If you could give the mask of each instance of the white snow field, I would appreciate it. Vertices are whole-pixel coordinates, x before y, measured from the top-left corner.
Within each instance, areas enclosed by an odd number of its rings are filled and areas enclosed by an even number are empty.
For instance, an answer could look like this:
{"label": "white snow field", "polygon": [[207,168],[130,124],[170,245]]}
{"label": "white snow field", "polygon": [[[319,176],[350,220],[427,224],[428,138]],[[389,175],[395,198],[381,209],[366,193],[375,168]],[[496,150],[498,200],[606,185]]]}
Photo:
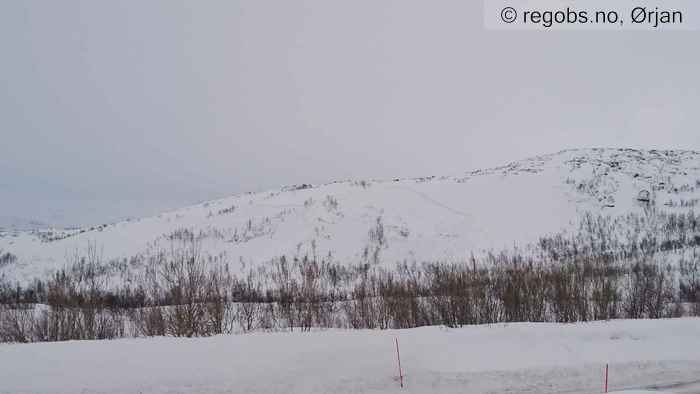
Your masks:
{"label": "white snow field", "polygon": [[[346,181],[314,186],[300,185],[267,192],[245,194],[200,204],[153,217],[82,229],[35,232],[0,230],[0,251],[18,256],[15,262],[0,266],[0,275],[21,282],[44,276],[67,265],[67,256],[86,249],[91,242],[101,251],[105,262],[115,259],[129,259],[168,247],[172,233],[185,228],[200,237],[203,251],[211,255],[222,256],[234,269],[261,263],[283,255],[290,257],[306,255],[324,257],[331,253],[336,262],[358,264],[366,253],[378,249],[379,263],[392,266],[399,261],[464,261],[473,253],[478,254],[487,249],[522,246],[542,236],[570,228],[583,211],[616,215],[642,210],[638,197],[642,190],[653,192],[657,205],[668,211],[689,211],[700,202],[700,153],[688,151],[642,151],[626,149],[588,149],[565,151],[524,160],[501,167],[454,176],[378,181]],[[368,234],[382,221],[386,240],[379,249]],[[136,270],[145,264],[143,260],[131,259],[128,268]]]}
{"label": "white snow field", "polygon": [[623,391],[613,392],[609,394],[654,394],[652,393],[660,394],[669,393],[667,392],[654,391],[642,390],[627,390]]}
{"label": "white snow field", "polygon": [[[5,393],[539,393],[598,393],[602,391],[605,364],[610,363],[609,385],[611,390],[661,390],[674,393],[700,393],[700,319],[685,318],[670,320],[630,320],[574,324],[542,324],[530,323],[472,326],[456,329],[429,327],[406,330],[378,330],[265,333],[191,339],[162,338],[0,345],[0,392]],[[405,387],[399,388],[394,338],[399,339]]]}

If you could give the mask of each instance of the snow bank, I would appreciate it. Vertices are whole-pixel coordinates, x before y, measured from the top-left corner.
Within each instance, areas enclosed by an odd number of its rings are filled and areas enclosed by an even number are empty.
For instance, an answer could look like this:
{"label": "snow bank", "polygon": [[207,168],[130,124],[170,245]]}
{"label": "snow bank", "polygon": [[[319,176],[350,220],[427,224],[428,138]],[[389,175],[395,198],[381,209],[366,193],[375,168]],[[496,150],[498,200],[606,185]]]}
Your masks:
{"label": "snow bank", "polygon": [[[373,331],[336,331],[239,335],[192,339],[163,338],[53,343],[0,346],[0,393],[54,392],[59,393],[93,392],[100,393],[208,393],[231,392],[261,393],[599,393],[602,389],[604,364],[610,362],[610,387],[615,390],[660,388],[677,393],[699,392],[684,384],[700,378],[700,319],[619,321],[569,325],[528,323],[473,326],[457,329],[430,327],[407,330]],[[399,340],[406,387],[402,390],[398,385],[394,338]]]}
{"label": "snow bank", "polygon": [[655,391],[637,390],[625,390],[627,391],[611,392],[608,394],[664,394],[664,392]]}

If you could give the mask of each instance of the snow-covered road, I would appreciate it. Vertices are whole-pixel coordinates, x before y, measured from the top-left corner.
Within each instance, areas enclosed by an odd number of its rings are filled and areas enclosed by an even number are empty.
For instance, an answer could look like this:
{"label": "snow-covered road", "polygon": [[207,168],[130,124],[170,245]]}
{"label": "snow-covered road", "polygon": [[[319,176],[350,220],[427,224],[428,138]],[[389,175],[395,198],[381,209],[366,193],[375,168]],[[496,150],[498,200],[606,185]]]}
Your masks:
{"label": "snow-covered road", "polygon": [[[305,333],[262,333],[193,339],[159,338],[71,342],[0,346],[0,393],[221,393],[226,392],[267,393],[598,393],[602,391],[604,364],[610,363],[610,390],[655,389],[676,393],[700,393],[700,319],[602,322],[579,324],[503,324],[452,329],[433,327],[393,331],[329,331]],[[402,391],[398,384],[394,337],[399,339],[406,386]]]}

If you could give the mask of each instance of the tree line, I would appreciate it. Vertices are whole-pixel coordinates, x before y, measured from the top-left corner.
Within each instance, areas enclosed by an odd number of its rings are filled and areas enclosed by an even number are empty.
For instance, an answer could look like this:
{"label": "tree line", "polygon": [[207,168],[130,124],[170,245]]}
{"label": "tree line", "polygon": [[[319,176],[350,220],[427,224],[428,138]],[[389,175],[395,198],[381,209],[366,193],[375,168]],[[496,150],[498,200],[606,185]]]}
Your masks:
{"label": "tree line", "polygon": [[0,342],[26,342],[169,335],[188,337],[267,330],[309,330],[327,328],[372,329],[409,328],[430,325],[458,326],[505,322],[577,322],[597,320],[700,316],[700,217],[691,214],[671,214],[649,211],[620,217],[584,215],[575,231],[543,237],[534,245],[469,258],[461,262],[400,262],[389,268],[372,259],[349,265],[336,262],[332,257],[280,257],[244,272],[232,272],[224,258],[204,254],[195,236],[174,241],[169,249],[148,255],[144,271],[134,279],[111,284],[108,267],[92,244],[84,254],[72,256],[70,266],[48,278],[23,286],[0,281]]}

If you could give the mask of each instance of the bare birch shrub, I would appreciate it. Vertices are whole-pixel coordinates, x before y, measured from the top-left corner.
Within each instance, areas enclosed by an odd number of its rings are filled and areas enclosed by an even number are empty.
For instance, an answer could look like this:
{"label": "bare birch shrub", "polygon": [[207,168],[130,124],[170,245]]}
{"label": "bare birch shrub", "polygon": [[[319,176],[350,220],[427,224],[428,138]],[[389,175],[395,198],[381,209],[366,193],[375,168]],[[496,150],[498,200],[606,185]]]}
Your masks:
{"label": "bare birch shrub", "polygon": [[191,337],[210,333],[205,324],[206,311],[205,296],[207,277],[203,259],[201,257],[200,246],[196,239],[192,238],[177,244],[172,244],[168,254],[161,254],[157,273],[160,277],[155,280],[161,283],[169,306],[163,310],[166,331],[169,335]]}
{"label": "bare birch shrub", "polygon": [[[116,286],[108,282],[109,275],[128,261],[104,263],[96,245],[89,244],[87,250],[68,255],[67,266],[47,279],[15,285],[0,277],[0,341],[22,342],[166,335],[189,337],[230,333],[239,328],[244,332],[259,330],[308,330],[331,327],[384,329],[438,325],[457,326],[498,322],[543,321],[571,322],[621,318],[656,318],[700,314],[700,217],[659,213],[650,210],[643,215],[629,215],[617,218],[585,216],[577,233],[542,238],[532,249],[513,249],[458,263],[401,263],[388,270],[361,256],[356,265],[340,265],[329,255],[321,259],[307,256],[281,257],[239,276],[229,271],[224,258],[202,255],[197,235],[190,231],[179,231],[169,249],[132,258],[143,263],[142,277],[130,277]],[[666,258],[680,258],[678,265],[667,264]]]}
{"label": "bare birch shrub", "polygon": [[16,307],[9,308],[5,306],[0,306],[0,342],[22,343],[31,342],[33,339],[32,333],[33,327],[33,309],[24,307]]}

